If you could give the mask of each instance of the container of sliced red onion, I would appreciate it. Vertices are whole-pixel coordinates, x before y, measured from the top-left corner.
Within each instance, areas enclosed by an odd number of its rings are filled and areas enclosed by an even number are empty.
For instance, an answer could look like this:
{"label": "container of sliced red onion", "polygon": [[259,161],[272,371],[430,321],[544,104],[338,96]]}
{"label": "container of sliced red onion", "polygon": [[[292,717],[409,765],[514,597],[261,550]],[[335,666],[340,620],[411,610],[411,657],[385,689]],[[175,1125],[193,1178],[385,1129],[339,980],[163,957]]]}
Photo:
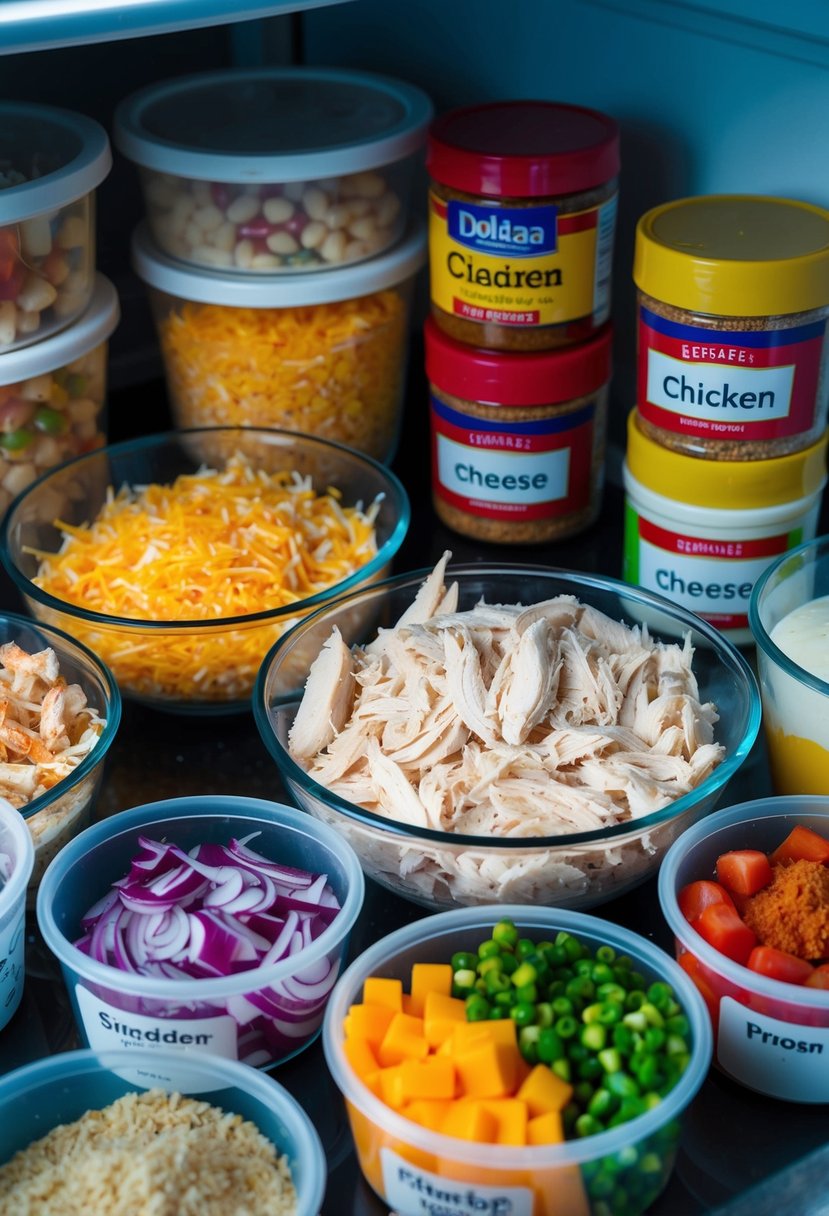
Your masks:
{"label": "container of sliced red onion", "polygon": [[[37,920],[46,944],[59,959],[82,1039],[92,1049],[135,1047],[204,1052],[240,1060],[255,1067],[269,1067],[296,1055],[318,1035],[326,1003],[344,958],[350,932],[362,906],[365,882],[356,855],[337,833],[292,807],[253,798],[205,796],[159,801],[119,813],[85,830],[58,853],[43,877],[38,895]],[[175,1085],[175,1075],[160,1078]]]}

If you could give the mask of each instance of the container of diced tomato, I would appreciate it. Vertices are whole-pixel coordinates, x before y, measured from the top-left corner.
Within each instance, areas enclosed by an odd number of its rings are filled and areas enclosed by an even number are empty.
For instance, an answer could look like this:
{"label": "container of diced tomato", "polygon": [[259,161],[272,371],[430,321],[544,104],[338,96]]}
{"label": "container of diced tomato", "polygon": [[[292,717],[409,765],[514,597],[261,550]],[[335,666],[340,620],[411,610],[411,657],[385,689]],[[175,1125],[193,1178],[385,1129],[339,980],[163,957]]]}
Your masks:
{"label": "container of diced tomato", "polygon": [[[808,912],[813,926],[827,925],[826,941],[809,960],[787,950],[756,935],[757,921],[748,910],[751,888],[769,889],[761,858],[765,854],[775,874],[778,866],[808,860],[829,870],[829,798],[805,795],[769,798],[737,804],[709,816],[683,833],[666,854],[660,869],[658,886],[661,908],[674,935],[677,960],[696,985],[709,1009],[715,1038],[714,1061],[721,1070],[745,1086],[763,1094],[797,1103],[826,1103],[829,1096],[829,905],[802,889],[790,912],[780,910],[780,925],[789,925]],[[829,876],[821,888],[829,891]]]}

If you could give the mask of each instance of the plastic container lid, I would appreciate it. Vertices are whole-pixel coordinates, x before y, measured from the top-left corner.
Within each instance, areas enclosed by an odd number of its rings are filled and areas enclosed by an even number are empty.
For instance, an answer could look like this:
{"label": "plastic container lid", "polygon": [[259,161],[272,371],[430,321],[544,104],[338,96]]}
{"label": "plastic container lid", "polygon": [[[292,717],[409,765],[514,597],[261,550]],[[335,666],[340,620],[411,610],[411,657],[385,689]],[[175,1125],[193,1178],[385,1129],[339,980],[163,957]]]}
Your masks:
{"label": "plastic container lid", "polygon": [[425,323],[426,374],[429,380],[441,390],[461,399],[506,406],[530,406],[552,404],[587,396],[605,384],[610,378],[612,330],[609,325],[592,338],[576,346],[537,353],[504,353],[471,347],[455,341],[442,332],[430,316]]}
{"label": "plastic container lid", "polygon": [[0,355],[0,385],[11,384],[63,367],[86,354],[110,338],[120,319],[120,309],[117,292],[111,282],[102,274],[96,273],[92,298],[84,313],[73,325],[35,344]]}
{"label": "plastic container lid", "polygon": [[816,442],[802,451],[771,459],[747,461],[707,461],[701,458],[682,454],[663,447],[642,432],[636,422],[637,410],[632,410],[628,416],[626,464],[631,475],[648,489],[673,500],[703,507],[732,509],[763,508],[795,501],[819,492],[826,481],[827,431]]}
{"label": "plastic container lid", "polygon": [[739,317],[777,316],[829,306],[829,211],[807,203],[772,197],[744,195],[719,195],[681,199],[657,207],[642,215],[637,226],[633,275],[638,288],[654,298],[693,312]]}
{"label": "plastic container lid", "polygon": [[427,166],[433,178],[451,188],[474,195],[529,197],[564,195],[591,189],[616,177],[619,171],[619,131],[615,120],[599,111],[555,102],[535,100],[517,100],[455,109],[435,119],[429,134]]}
{"label": "plastic container lid", "polygon": [[403,241],[388,252],[359,263],[305,275],[236,274],[193,268],[160,252],[150,236],[147,226],[143,221],[135,230],[132,240],[132,262],[137,275],[149,285],[170,295],[196,302],[240,307],[263,308],[297,307],[358,298],[400,283],[415,274],[425,264],[427,247],[425,227],[419,223]]}
{"label": "plastic container lid", "polygon": [[399,160],[422,147],[433,110],[428,96],[413,85],[370,73],[320,68],[266,69],[198,74],[150,86],[123,100],[114,114],[114,140],[122,154],[142,166],[181,177],[224,182],[262,182],[303,181],[358,172]]}
{"label": "plastic container lid", "polygon": [[107,133],[97,122],[83,115],[43,105],[14,102],[0,102],[0,126],[3,161],[32,180],[0,189],[0,224],[13,223],[66,205],[92,191],[107,175],[113,163]]}

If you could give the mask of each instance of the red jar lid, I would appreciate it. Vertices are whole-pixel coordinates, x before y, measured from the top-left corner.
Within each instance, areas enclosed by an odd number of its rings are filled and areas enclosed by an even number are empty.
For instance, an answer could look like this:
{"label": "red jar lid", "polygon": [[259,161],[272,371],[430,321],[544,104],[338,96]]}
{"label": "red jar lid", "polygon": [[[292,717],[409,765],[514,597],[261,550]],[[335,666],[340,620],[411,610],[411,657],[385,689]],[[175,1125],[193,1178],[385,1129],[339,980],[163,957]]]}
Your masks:
{"label": "red jar lid", "polygon": [[599,111],[555,102],[520,100],[457,108],[435,119],[430,129],[426,164],[432,178],[448,187],[472,195],[527,197],[567,195],[593,188],[614,178],[619,172],[619,131],[615,120]]}
{"label": "red jar lid", "polygon": [[429,316],[425,324],[425,362],[427,378],[439,390],[464,400],[493,405],[527,407],[559,403],[587,396],[610,380],[612,327],[608,324],[586,342],[552,351],[526,353],[496,352],[462,344],[447,336]]}

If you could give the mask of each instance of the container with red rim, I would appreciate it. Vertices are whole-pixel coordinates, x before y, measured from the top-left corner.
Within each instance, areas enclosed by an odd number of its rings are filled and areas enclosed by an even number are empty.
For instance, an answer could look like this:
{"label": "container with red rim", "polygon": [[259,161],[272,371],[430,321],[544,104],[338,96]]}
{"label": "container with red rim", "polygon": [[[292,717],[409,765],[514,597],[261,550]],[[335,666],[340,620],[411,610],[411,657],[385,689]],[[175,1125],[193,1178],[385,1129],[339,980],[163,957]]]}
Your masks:
{"label": "container with red rim", "polygon": [[543,350],[584,340],[600,328],[610,315],[610,286],[619,166],[619,132],[615,120],[599,111],[550,101],[520,100],[465,107],[445,113],[432,124],[426,159],[431,179],[429,233],[432,313],[439,327],[451,337],[475,346],[512,351]]}
{"label": "container with red rim", "polygon": [[601,508],[608,390],[611,368],[611,330],[609,325],[586,342],[568,348],[523,354],[479,349],[453,340],[429,317],[425,329],[426,369],[430,385],[433,501],[437,515],[449,528],[476,539],[509,544],[543,543],[569,536],[591,525]]}

